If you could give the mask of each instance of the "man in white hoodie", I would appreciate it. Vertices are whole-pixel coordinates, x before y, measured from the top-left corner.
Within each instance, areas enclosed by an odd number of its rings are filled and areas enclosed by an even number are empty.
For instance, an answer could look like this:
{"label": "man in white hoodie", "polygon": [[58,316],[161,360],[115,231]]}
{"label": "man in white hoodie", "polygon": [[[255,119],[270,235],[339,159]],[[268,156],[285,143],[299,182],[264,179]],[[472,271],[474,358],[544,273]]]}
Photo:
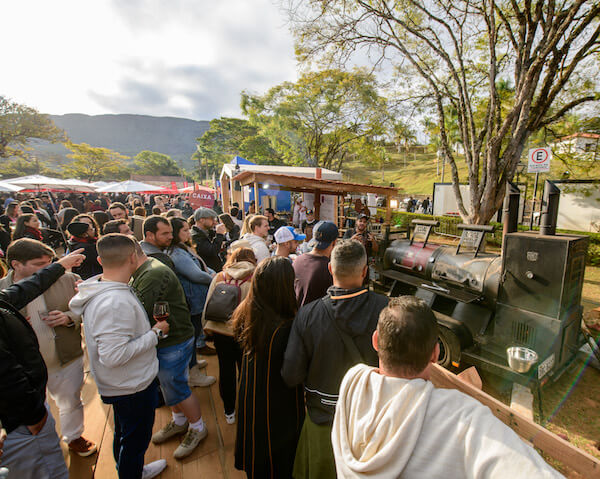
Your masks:
{"label": "man in white hoodie", "polygon": [[342,383],[333,425],[332,440],[338,478],[435,478],[456,479],[468,477],[479,478],[555,478],[564,477],[546,464],[536,451],[517,436],[515,432],[495,417],[488,408],[472,398],[456,390],[438,389],[428,380],[430,365],[436,362],[439,354],[437,322],[430,308],[422,300],[409,296],[393,299],[380,315],[377,329],[373,335],[373,345],[379,356],[379,369],[360,364],[349,370]]}
{"label": "man in white hoodie", "polygon": [[241,238],[249,243],[255,254],[257,260],[257,264],[270,256],[270,252],[266,242],[269,230],[269,222],[266,216],[260,215],[254,215],[249,222],[251,233],[247,233]]}
{"label": "man in white hoodie", "polygon": [[113,406],[115,424],[113,450],[120,479],[149,479],[157,476],[166,466],[166,461],[162,459],[144,466],[144,455],[151,439],[155,410],[158,400],[158,362],[156,350],[157,343],[170,329],[167,321],[158,322],[151,328],[143,306],[127,284],[137,267],[137,258],[134,241],[130,237],[119,234],[108,234],[97,242],[98,258],[103,267],[103,274],[90,278],[78,286],[79,292],[70,302],[70,309],[76,314],[82,315],[91,371],[103,401]]}

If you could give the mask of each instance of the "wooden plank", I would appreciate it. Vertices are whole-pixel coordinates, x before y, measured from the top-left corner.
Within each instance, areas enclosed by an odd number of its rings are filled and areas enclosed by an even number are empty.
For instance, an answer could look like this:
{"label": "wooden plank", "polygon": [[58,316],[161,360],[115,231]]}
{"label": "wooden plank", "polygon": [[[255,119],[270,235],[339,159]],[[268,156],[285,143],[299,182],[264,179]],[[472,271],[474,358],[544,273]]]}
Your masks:
{"label": "wooden plank", "polygon": [[490,408],[495,416],[510,427],[518,434],[546,454],[587,478],[600,478],[600,460],[581,450],[539,425],[523,416],[484,392],[461,380],[455,375],[438,365],[434,363],[430,369],[430,379],[436,387],[456,389],[476,399]]}
{"label": "wooden plank", "polygon": [[210,478],[223,477],[223,471],[218,451],[216,451],[206,454],[194,460],[184,460],[182,469],[184,478],[198,478],[203,477]]}
{"label": "wooden plank", "polygon": [[93,477],[96,479],[117,479],[117,472],[112,449],[114,432],[114,419],[111,408],[108,421],[107,420],[102,440],[101,441]]}
{"label": "wooden plank", "polygon": [[457,377],[462,380],[474,386],[481,391],[482,387],[482,381],[475,367],[471,366],[458,374]]}

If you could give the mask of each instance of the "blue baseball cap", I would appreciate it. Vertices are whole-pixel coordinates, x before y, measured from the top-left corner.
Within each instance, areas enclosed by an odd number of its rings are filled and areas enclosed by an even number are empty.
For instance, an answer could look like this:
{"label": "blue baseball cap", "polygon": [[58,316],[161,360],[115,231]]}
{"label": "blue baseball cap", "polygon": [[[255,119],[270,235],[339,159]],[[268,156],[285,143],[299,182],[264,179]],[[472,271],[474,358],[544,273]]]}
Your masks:
{"label": "blue baseball cap", "polygon": [[339,234],[338,228],[333,222],[327,221],[318,221],[313,230],[313,238],[308,245],[319,250],[323,250],[329,247],[333,241],[334,241],[338,238]]}

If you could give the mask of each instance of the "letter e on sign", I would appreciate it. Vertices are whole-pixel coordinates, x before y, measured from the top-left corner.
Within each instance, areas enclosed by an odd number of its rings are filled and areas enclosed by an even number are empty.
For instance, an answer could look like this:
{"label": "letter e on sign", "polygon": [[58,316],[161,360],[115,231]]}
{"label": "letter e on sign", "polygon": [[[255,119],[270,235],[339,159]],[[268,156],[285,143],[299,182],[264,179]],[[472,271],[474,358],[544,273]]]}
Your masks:
{"label": "letter e on sign", "polygon": [[552,153],[550,148],[544,147],[546,148],[535,148],[529,150],[528,159],[528,173],[550,172],[550,162]]}

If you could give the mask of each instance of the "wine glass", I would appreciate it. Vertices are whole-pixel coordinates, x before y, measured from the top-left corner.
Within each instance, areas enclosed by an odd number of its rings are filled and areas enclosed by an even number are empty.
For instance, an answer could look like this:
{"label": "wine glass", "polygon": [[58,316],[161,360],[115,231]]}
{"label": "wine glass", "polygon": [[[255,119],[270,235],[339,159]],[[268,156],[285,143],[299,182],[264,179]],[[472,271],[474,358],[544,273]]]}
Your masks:
{"label": "wine glass", "polygon": [[[164,301],[159,301],[154,304],[153,311],[153,319],[157,322],[162,321],[166,321],[169,317],[170,313],[169,310],[169,306],[168,302]],[[166,338],[167,336],[166,334],[162,337]]]}

